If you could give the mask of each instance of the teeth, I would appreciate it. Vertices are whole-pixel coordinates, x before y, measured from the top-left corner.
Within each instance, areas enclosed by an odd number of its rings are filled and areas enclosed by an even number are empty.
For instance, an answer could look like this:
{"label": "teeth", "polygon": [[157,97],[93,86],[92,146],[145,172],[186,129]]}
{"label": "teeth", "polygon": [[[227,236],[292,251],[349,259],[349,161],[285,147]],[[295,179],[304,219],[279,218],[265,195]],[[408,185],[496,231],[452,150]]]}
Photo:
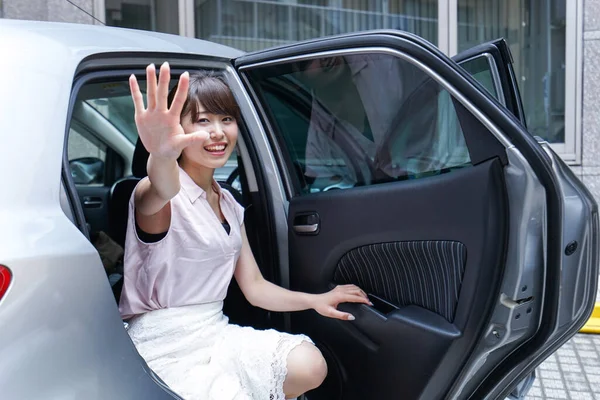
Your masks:
{"label": "teeth", "polygon": [[215,146],[209,146],[205,147],[206,150],[211,151],[222,151],[226,148],[225,147],[224,145],[217,145]]}

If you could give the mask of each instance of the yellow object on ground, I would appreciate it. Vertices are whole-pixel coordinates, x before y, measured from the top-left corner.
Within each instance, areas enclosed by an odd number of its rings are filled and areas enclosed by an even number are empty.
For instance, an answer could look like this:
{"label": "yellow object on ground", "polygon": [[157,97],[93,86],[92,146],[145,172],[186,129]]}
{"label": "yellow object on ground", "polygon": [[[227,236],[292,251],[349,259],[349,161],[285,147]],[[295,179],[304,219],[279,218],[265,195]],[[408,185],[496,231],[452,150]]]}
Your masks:
{"label": "yellow object on ground", "polygon": [[594,309],[590,318],[587,322],[585,326],[579,332],[585,333],[589,333],[600,334],[600,303],[597,302],[594,307]]}

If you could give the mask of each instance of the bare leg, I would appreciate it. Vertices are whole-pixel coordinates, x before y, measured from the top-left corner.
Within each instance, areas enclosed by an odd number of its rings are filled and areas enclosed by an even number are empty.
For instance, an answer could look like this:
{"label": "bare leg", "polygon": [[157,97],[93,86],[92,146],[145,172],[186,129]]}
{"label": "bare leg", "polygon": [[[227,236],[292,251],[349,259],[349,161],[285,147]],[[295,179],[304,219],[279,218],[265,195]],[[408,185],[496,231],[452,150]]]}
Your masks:
{"label": "bare leg", "polygon": [[310,390],[317,388],[324,380],[327,374],[327,364],[320,351],[313,345],[307,342],[303,342],[292,350],[287,357],[287,374],[284,382],[283,389],[287,399],[292,399],[297,397]]}

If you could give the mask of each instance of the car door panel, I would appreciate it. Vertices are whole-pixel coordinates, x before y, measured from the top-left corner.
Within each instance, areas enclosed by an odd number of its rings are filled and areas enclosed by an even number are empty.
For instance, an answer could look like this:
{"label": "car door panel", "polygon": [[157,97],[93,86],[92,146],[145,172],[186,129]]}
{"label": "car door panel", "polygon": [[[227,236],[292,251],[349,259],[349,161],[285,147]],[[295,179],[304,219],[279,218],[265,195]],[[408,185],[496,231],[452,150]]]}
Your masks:
{"label": "car door panel", "polygon": [[391,307],[397,308],[409,305],[416,305],[433,312],[450,322],[454,320],[455,312],[463,277],[466,261],[466,246],[459,241],[445,240],[417,240],[415,241],[397,241],[371,244],[352,249],[343,255],[334,271],[333,280],[336,284],[355,284],[374,297],[384,302],[381,307],[373,306],[377,311]]}
{"label": "car door panel", "polygon": [[87,222],[90,226],[92,232],[102,231],[107,232],[109,231],[108,222],[108,202],[110,195],[110,186],[99,186],[77,185],[77,191],[82,208]]}
{"label": "car door panel", "polygon": [[[485,305],[477,301],[484,293],[497,290],[498,272],[502,270],[507,210],[501,162],[497,159],[443,176],[409,182],[402,185],[386,184],[352,190],[352,194],[337,190],[311,196],[294,198],[290,203],[289,222],[292,227],[296,215],[312,211],[321,215],[320,232],[315,236],[290,233],[290,261],[292,290],[325,292],[334,284],[355,284],[395,308],[390,312],[371,307],[346,304],[340,309],[349,310],[357,319],[352,322],[330,322],[328,329],[323,329],[323,319],[313,314],[306,315],[298,325],[318,339],[324,330],[332,340],[323,339],[336,355],[344,353],[344,348],[361,349],[368,355],[366,363],[353,363],[351,357],[340,362],[347,369],[342,373],[354,378],[345,383],[344,393],[360,393],[359,399],[371,393],[386,399],[393,397],[397,387],[390,387],[389,381],[396,381],[408,398],[417,398],[427,383],[430,374],[453,347],[462,347],[462,355],[467,354],[468,341],[457,342],[458,337],[476,332],[485,312]],[[332,339],[342,337],[347,329],[356,331],[350,344]],[[411,354],[419,359],[419,363],[406,363]],[[452,186],[452,191],[440,198],[439,193]],[[462,358],[455,358],[457,369]],[[369,371],[369,378],[364,377],[364,369]],[[475,192],[478,196],[464,196]],[[386,354],[384,363],[380,358]]]}
{"label": "car door panel", "polygon": [[[311,311],[291,315],[292,330],[309,334],[323,352],[330,366],[330,377],[314,398],[396,398],[400,392],[403,398],[478,398],[505,395],[543,359],[552,337],[563,342],[569,333],[552,329],[559,303],[563,224],[563,197],[550,154],[524,129],[525,121],[507,47],[497,43],[463,54],[464,69],[418,38],[401,32],[389,31],[343,35],[251,54],[234,61],[266,125],[281,168],[289,199],[288,220],[289,273],[291,289],[320,293],[338,284],[353,283],[365,288],[374,305],[341,304],[339,308],[353,313],[355,321],[326,320]],[[385,158],[403,134],[402,126],[411,126],[414,132],[426,132],[456,124],[461,127],[470,161],[450,166],[433,176],[408,173],[390,181],[373,179],[356,185],[340,185],[327,192],[306,191],[313,181],[306,179],[304,160],[296,160],[298,139],[285,136],[312,124],[310,114],[287,130],[283,109],[271,104],[274,98],[296,97],[287,103],[301,115],[310,109],[311,93],[287,83],[279,86],[290,93],[283,96],[268,87],[297,72],[307,58],[320,59],[322,69],[337,65],[326,59],[354,54],[387,52],[425,69],[450,94],[426,105],[420,100],[434,97],[441,92],[426,85],[398,110],[394,131],[375,156],[375,162]],[[442,106],[456,111],[456,120],[438,119]],[[471,71],[489,73],[487,77],[469,75],[469,62],[484,56]],[[581,267],[592,277],[598,266],[591,262]],[[584,203],[595,204],[589,194],[578,193]],[[597,220],[592,205],[583,214]],[[535,200],[540,202],[540,214],[532,214]],[[582,309],[590,312],[593,302],[588,298]],[[568,317],[568,327],[579,324],[574,318]],[[433,143],[433,136],[421,142]],[[598,232],[590,226],[594,239]]]}

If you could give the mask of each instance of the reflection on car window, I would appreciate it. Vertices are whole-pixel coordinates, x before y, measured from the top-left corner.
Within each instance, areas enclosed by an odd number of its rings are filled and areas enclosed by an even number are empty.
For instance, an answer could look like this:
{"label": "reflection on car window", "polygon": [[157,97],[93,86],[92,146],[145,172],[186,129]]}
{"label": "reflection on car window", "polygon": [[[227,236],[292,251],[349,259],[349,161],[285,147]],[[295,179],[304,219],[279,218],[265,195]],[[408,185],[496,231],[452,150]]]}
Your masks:
{"label": "reflection on car window", "polygon": [[482,55],[463,62],[460,65],[465,69],[493,96],[497,99],[501,100],[495,86],[491,70],[490,62],[494,62],[485,55]]}
{"label": "reflection on car window", "polygon": [[72,178],[76,184],[93,185],[102,185],[104,182],[104,171],[106,159],[106,146],[91,135],[79,132],[75,129],[71,128],[69,134],[67,154]]}
{"label": "reflection on car window", "polygon": [[133,115],[134,117],[134,109],[132,100],[130,95],[108,98],[104,98],[90,99],[86,101],[92,107],[101,114],[123,134],[131,143],[135,144],[138,136]]}
{"label": "reflection on car window", "polygon": [[[78,100],[86,105],[91,107],[101,115],[134,145],[138,137],[134,119],[134,108],[127,79],[120,81],[93,83],[89,83],[82,87],[78,95]],[[145,92],[145,82],[141,81],[139,86],[144,94]]]}
{"label": "reflection on car window", "polygon": [[385,54],[357,54],[322,58],[301,62],[257,68],[251,71],[251,81],[266,108],[268,116],[282,141],[280,145],[289,156],[288,160],[297,177],[301,192],[306,193],[424,177],[448,172],[453,169],[470,165],[470,159],[454,106],[454,99],[436,82],[417,67],[404,60]]}

